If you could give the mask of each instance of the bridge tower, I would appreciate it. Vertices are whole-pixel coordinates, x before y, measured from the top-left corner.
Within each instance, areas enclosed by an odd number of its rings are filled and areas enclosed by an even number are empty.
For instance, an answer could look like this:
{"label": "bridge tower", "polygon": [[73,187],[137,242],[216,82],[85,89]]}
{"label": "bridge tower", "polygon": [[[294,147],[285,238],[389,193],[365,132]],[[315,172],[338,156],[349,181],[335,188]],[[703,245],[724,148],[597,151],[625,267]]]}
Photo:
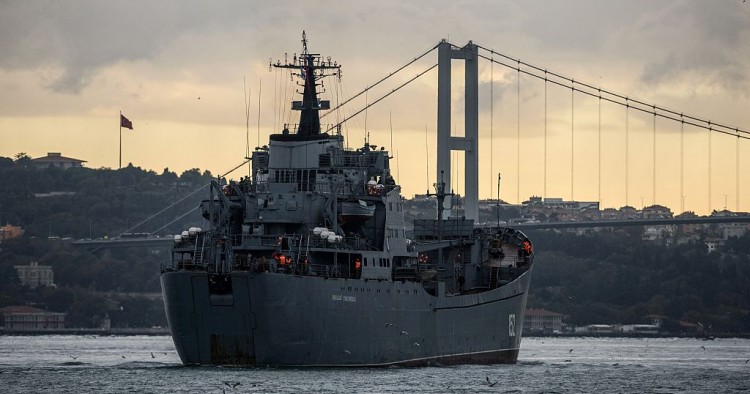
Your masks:
{"label": "bridge tower", "polygon": [[[462,48],[455,48],[444,39],[438,45],[438,96],[437,119],[437,182],[444,181],[447,186],[451,186],[451,151],[456,150],[465,152],[465,198],[464,203],[465,217],[476,221],[478,217],[478,46],[470,42]],[[465,114],[464,137],[451,136],[451,63],[452,59],[464,60],[465,80]],[[444,211],[443,218],[451,217],[452,196],[448,196],[443,207]]]}

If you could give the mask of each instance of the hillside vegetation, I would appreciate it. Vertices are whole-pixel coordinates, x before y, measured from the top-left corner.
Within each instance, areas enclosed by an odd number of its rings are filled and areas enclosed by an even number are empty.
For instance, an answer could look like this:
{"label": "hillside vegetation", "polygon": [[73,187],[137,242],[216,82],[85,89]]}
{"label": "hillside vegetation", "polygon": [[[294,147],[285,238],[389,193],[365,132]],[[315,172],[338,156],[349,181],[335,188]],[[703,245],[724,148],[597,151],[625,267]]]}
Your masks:
{"label": "hillside vegetation", "polygon": [[[24,237],[7,241],[0,245],[0,306],[30,304],[53,311],[67,312],[70,326],[95,327],[107,316],[114,326],[149,326],[166,324],[161,300],[136,295],[140,293],[159,293],[159,264],[169,258],[169,247],[90,250],[73,246],[62,238],[94,238],[113,237],[146,220],[144,225],[128,231],[151,232],[168,224],[156,234],[166,236],[203,223],[197,210],[170,224],[194,208],[209,194],[205,187],[212,178],[210,173],[192,169],[179,175],[166,169],[160,174],[131,166],[119,170],[78,168],[66,170],[27,168],[21,159],[0,158],[0,221],[25,228]],[[536,259],[529,299],[529,307],[542,308],[565,314],[567,323],[573,325],[600,323],[644,323],[648,314],[664,315],[675,328],[679,320],[710,325],[714,332],[750,333],[750,235],[728,240],[721,251],[709,253],[702,242],[682,245],[666,246],[641,240],[641,228],[594,232],[583,235],[550,231],[528,231],[535,244]],[[32,290],[19,285],[13,265],[27,265],[33,261],[53,267],[57,286]],[[163,210],[162,214],[147,221],[153,214]]]}

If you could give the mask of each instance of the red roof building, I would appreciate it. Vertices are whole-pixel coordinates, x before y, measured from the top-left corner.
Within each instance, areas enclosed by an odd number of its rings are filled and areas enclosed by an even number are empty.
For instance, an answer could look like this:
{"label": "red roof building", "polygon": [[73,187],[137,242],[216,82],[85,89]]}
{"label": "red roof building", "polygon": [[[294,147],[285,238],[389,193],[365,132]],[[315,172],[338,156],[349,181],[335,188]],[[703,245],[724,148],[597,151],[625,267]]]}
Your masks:
{"label": "red roof building", "polygon": [[38,168],[44,168],[55,167],[65,169],[76,167],[82,167],[82,164],[86,162],[85,160],[81,160],[73,158],[64,157],[58,152],[49,152],[47,156],[38,158],[31,159],[31,166]]}
{"label": "red roof building", "polygon": [[29,306],[9,306],[0,309],[0,315],[3,315],[4,331],[39,331],[60,329],[64,328],[66,313],[60,313],[52,312]]}

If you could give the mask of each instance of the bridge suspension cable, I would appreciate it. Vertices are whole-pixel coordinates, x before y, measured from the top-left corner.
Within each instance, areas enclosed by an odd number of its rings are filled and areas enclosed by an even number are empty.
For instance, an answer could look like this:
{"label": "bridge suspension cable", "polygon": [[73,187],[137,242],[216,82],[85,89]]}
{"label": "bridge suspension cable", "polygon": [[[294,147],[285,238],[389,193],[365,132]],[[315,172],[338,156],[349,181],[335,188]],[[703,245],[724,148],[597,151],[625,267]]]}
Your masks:
{"label": "bridge suspension cable", "polygon": [[153,214],[147,218],[126,230],[116,236],[119,237],[123,235],[130,232],[144,224],[148,222],[157,216],[161,214],[190,197],[208,186],[210,184],[204,184],[197,189],[161,210]]}
{"label": "bridge suspension cable", "polygon": [[327,132],[333,130],[345,123],[350,119],[356,116],[365,111],[370,107],[378,103],[389,96],[402,88],[420,77],[433,69],[438,66],[436,62],[435,64],[423,71],[418,74],[412,78],[401,84],[376,100],[368,104],[364,107],[352,114],[346,117],[342,120],[334,125],[325,130]]}
{"label": "bridge suspension cable", "polygon": [[[437,44],[429,49],[394,71],[390,73],[373,84],[368,86],[362,91],[356,94],[338,105],[330,110],[320,115],[321,119],[336,111],[341,107],[345,105],[351,101],[355,99],[386,80],[422,58],[437,48]],[[343,121],[338,123],[340,124],[345,122]]]}
{"label": "bridge suspension cable", "polygon": [[592,97],[599,98],[608,102],[673,121],[682,123],[710,131],[738,137],[744,139],[750,139],[750,131],[736,127],[730,126],[680,112],[632,98],[615,92],[578,81],[571,78],[525,62],[477,44],[479,49],[495,54],[507,60],[503,61],[496,58],[487,56],[480,53],[479,57],[516,71],[533,77]]}
{"label": "bridge suspension cable", "polygon": [[[210,183],[206,183],[195,190],[189,193],[180,199],[164,208],[119,234],[117,237],[119,237],[126,233],[132,232],[135,229],[148,222],[159,215],[165,212],[176,205],[189,198],[198,192],[204,189],[210,185]],[[240,164],[218,176],[218,178],[222,178],[238,169],[249,162],[252,159],[248,158],[241,162]],[[163,229],[197,209],[199,207],[196,207],[176,219],[157,229],[152,232],[153,233],[157,232]]]}

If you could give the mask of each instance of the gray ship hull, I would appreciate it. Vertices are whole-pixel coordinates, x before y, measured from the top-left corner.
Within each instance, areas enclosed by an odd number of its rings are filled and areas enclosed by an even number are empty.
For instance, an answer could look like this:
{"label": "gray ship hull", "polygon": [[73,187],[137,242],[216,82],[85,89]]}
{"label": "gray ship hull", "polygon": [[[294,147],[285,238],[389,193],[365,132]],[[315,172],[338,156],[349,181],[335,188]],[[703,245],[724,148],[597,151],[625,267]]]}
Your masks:
{"label": "gray ship hull", "polygon": [[468,364],[515,363],[517,359],[531,269],[512,282],[493,290],[464,295],[428,294],[419,282],[368,281],[353,279],[325,279],[321,277],[239,271],[231,272],[231,291],[210,295],[208,274],[200,271],[164,271],[160,277],[168,321],[176,348],[183,363],[206,365],[338,366],[419,366],[435,364]]}

